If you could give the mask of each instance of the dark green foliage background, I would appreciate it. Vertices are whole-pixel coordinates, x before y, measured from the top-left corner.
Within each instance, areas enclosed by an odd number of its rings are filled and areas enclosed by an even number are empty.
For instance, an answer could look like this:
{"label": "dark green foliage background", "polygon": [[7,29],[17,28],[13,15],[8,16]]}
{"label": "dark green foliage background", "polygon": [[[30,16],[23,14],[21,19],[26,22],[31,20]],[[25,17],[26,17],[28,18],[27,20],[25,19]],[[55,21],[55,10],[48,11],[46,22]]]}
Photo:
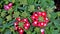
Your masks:
{"label": "dark green foliage background", "polygon": [[[30,23],[33,23],[32,22],[31,18],[30,17],[33,12],[38,11],[46,11],[47,13],[47,15],[50,21],[48,24],[45,28],[45,34],[60,34],[60,12],[56,12],[58,11],[54,12],[55,7],[56,8],[54,4],[54,0],[0,0],[0,34],[18,34],[18,32],[14,30],[14,25],[13,25],[15,21],[16,16],[17,17],[21,17],[21,19],[24,18],[28,18]],[[38,27],[31,26],[33,25],[31,24],[30,29],[29,30],[25,30],[25,34],[42,34],[40,32],[40,28]],[[4,4],[8,4],[10,2],[14,3],[13,4],[12,8],[9,10],[8,11],[4,10],[3,6],[4,8]],[[40,7],[40,9],[37,8]],[[14,13],[14,14],[11,13],[15,12]]]}

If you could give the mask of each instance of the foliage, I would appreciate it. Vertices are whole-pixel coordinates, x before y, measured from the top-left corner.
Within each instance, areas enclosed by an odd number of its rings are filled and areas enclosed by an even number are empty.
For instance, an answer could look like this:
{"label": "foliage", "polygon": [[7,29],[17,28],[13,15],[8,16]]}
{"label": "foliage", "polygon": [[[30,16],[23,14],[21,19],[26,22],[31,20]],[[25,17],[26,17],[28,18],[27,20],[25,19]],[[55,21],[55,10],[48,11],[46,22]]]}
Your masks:
{"label": "foliage", "polygon": [[[45,34],[60,34],[60,12],[54,12],[55,7],[54,2],[53,0],[0,0],[0,34],[18,34],[18,32],[14,30],[14,22],[16,21],[15,18],[18,17],[24,18],[28,18],[30,23],[32,23],[32,21],[30,17],[31,16],[33,12],[40,11],[46,11],[47,13],[47,15],[50,21],[46,27],[45,28]],[[28,31],[27,29],[25,32],[25,34],[40,34],[40,30],[39,32],[40,28],[39,27],[35,27],[31,25]],[[10,10],[6,10],[3,8],[5,4],[9,4],[11,1],[13,4],[12,8]]]}

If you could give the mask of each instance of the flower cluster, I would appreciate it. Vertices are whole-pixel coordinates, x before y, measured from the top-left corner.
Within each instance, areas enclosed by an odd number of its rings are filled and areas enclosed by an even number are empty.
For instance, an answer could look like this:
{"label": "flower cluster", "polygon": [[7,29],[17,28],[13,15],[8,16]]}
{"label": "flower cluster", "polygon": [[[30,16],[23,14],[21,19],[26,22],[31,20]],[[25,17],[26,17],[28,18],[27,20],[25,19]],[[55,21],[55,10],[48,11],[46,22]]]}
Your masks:
{"label": "flower cluster", "polygon": [[4,5],[4,9],[7,10],[8,10],[12,7],[13,3],[9,3],[8,5]]}
{"label": "flower cluster", "polygon": [[35,26],[42,28],[46,26],[49,21],[49,18],[48,20],[46,12],[34,12],[32,16],[31,17],[33,21],[32,25]]}
{"label": "flower cluster", "polygon": [[[32,16],[31,17],[33,22],[32,25],[38,27],[42,28],[46,26],[49,21],[49,18],[48,20],[46,12],[34,12]],[[19,16],[17,19],[16,17],[16,22],[14,23],[15,27],[15,31],[16,30],[20,33],[18,34],[23,34],[24,31],[23,28],[27,30],[29,29],[30,25],[30,24],[27,18],[22,19],[21,20]],[[20,26],[19,24],[20,22]],[[43,31],[42,33],[44,33]],[[21,25],[21,23],[22,23],[22,24]]]}
{"label": "flower cluster", "polygon": [[[20,17],[16,18],[16,22],[14,23],[14,26],[15,26],[15,30],[17,30],[19,32],[19,34],[23,34],[24,33],[24,30],[23,29],[25,29],[28,30],[30,26],[30,23],[29,23],[27,18],[25,18],[21,20]],[[20,26],[19,23],[20,23]],[[21,23],[23,23],[21,24]],[[22,25],[23,24],[23,25]]]}

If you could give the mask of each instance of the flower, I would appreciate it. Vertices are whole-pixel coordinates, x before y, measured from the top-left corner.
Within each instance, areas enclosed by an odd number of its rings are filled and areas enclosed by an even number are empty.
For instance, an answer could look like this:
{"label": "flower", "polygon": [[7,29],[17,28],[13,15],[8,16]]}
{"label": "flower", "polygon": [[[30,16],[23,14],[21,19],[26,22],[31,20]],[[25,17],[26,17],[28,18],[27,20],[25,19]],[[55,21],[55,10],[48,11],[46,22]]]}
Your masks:
{"label": "flower", "polygon": [[9,10],[10,9],[8,5],[4,5],[4,9],[7,10]]}
{"label": "flower", "polygon": [[[21,17],[17,17],[16,20],[15,24],[14,22],[15,30],[16,30],[20,33],[18,34],[23,34],[24,31],[23,28],[27,30],[30,28],[30,23],[29,23],[27,18],[21,19],[19,18]],[[20,24],[19,25],[19,23],[20,23]]]}
{"label": "flower", "polygon": [[49,21],[49,19],[47,17],[47,13],[45,12],[34,12],[32,16],[31,15],[32,22],[33,20],[32,24],[33,26],[37,26],[42,28],[42,27],[46,26]]}
{"label": "flower", "polygon": [[12,8],[13,3],[9,3],[8,5],[4,5],[4,9],[6,10],[10,10],[8,9]]}

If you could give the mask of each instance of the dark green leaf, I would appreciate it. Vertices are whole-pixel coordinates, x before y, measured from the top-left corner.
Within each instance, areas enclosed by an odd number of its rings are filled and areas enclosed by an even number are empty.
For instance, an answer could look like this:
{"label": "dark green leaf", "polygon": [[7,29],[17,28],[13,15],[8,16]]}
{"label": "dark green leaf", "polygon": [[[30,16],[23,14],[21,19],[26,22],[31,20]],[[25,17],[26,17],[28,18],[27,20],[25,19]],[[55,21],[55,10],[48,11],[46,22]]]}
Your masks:
{"label": "dark green leaf", "polygon": [[7,28],[4,34],[11,34],[11,31],[8,29]]}

